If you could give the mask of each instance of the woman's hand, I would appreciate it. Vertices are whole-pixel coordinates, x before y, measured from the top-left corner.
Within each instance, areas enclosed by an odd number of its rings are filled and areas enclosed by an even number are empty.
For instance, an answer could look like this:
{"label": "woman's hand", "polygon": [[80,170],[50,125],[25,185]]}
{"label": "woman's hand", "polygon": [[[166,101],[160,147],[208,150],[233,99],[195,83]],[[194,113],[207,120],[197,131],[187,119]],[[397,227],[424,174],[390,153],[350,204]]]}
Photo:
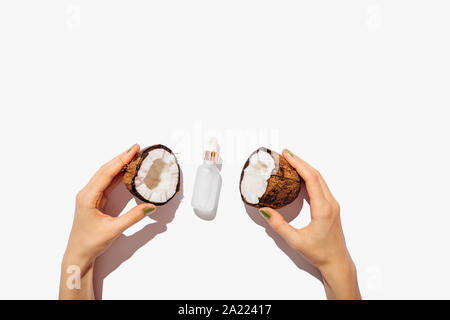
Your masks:
{"label": "woman's hand", "polygon": [[320,270],[328,299],[361,299],[357,280],[356,269],[346,246],[340,218],[340,208],[319,172],[304,161],[287,150],[283,150],[283,155],[286,159],[297,171],[304,180],[310,200],[311,221],[309,225],[301,229],[296,229],[286,222],[280,213],[270,208],[263,208],[259,211],[268,221],[272,228],[283,237],[290,246],[303,255]]}
{"label": "woman's hand", "polygon": [[155,210],[155,206],[148,204],[138,205],[128,212],[118,217],[112,217],[102,212],[106,204],[108,195],[122,179],[121,170],[134,156],[139,150],[139,146],[135,145],[101,167],[82,190],[77,194],[75,214],[72,228],[62,264],[60,288],[60,299],[93,299],[93,269],[95,260],[113,241],[117,236]]}

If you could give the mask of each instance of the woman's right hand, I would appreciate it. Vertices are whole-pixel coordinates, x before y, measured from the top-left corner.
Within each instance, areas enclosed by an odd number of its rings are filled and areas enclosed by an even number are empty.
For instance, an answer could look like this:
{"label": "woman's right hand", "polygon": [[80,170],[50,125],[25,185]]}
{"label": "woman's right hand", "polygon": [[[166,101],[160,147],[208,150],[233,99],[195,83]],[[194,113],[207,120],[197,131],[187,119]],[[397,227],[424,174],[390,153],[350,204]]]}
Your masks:
{"label": "woman's right hand", "polygon": [[268,221],[270,225],[292,248],[300,253],[320,270],[328,299],[361,299],[357,280],[356,269],[346,246],[340,218],[340,208],[320,173],[304,161],[287,150],[283,150],[283,155],[286,159],[297,171],[304,180],[310,200],[311,223],[302,229],[296,229],[286,222],[282,215],[272,208],[261,208],[260,212]]}

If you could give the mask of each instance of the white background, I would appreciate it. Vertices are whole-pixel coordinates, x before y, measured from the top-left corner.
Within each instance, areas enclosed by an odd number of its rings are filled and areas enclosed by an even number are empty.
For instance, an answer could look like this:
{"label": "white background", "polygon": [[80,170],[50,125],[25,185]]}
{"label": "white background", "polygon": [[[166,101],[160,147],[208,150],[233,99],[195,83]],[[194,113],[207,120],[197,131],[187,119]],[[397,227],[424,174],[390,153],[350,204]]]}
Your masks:
{"label": "white background", "polygon": [[[325,298],[321,282],[295,264],[266,233],[264,219],[247,214],[238,192],[239,174],[246,158],[253,149],[264,146],[278,150],[288,147],[321,171],[340,203],[347,244],[358,269],[363,298],[449,298],[449,184],[450,30],[449,1],[375,0],[329,1],[32,1],[4,0],[0,2],[0,102],[1,164],[0,298],[57,298],[60,264],[72,223],[75,194],[101,165],[136,142],[144,146],[162,142],[178,153],[183,172],[184,186],[182,201],[160,209],[154,219],[146,219],[127,232],[95,273],[103,275],[103,298],[268,298]],[[213,131],[224,143],[223,187],[217,216],[212,222],[199,219],[189,206],[195,169],[201,158],[201,144]],[[292,224],[299,226],[308,223],[308,204]],[[113,206],[130,196],[119,190]],[[130,199],[125,210],[136,204]]]}

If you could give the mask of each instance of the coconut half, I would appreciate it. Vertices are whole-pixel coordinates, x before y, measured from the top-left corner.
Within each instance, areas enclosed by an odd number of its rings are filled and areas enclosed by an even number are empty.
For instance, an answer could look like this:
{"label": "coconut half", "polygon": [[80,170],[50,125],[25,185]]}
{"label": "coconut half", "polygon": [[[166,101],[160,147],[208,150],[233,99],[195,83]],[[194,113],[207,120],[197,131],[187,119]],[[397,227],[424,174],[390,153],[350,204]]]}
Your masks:
{"label": "coconut half", "polygon": [[171,200],[180,189],[180,169],[176,158],[172,151],[167,147],[163,145],[154,145],[143,150],[136,154],[130,163],[125,166],[123,179],[126,186],[129,191],[138,198],[143,201],[157,205],[162,205]]}
{"label": "coconut half", "polygon": [[263,207],[280,208],[294,201],[297,197],[300,191],[301,179],[299,175],[283,156],[273,151],[266,148],[260,148],[252,153],[246,162],[242,171],[240,181],[240,191],[242,199],[246,204],[256,207]]}

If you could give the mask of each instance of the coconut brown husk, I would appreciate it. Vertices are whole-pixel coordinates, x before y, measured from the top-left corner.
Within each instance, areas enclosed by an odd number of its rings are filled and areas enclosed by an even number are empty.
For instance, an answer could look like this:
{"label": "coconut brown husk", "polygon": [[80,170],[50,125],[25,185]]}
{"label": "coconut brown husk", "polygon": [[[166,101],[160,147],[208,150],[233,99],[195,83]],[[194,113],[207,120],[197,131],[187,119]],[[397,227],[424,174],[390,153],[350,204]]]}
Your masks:
{"label": "coconut brown husk", "polygon": [[157,206],[159,205],[163,205],[170,201],[179,192],[180,188],[180,181],[181,171],[179,165],[177,161],[178,171],[179,169],[178,181],[176,191],[173,196],[166,201],[167,202],[159,203],[151,202],[144,198],[136,191],[135,186],[134,180],[136,176],[142,162],[145,158],[149,152],[155,149],[163,149],[173,154],[173,152],[167,147],[163,145],[157,144],[146,148],[137,153],[129,163],[123,169],[124,173],[123,180],[126,187],[133,195],[142,201],[147,203],[151,203]]}
{"label": "coconut brown husk", "polygon": [[[264,207],[270,207],[275,209],[280,208],[289,204],[295,200],[299,194],[301,186],[301,178],[297,172],[288,162],[284,157],[276,152],[266,148],[259,148],[250,155],[243,167],[240,179],[240,191],[242,200],[248,205],[259,208]],[[275,160],[276,166],[268,180],[268,184],[265,193],[259,198],[259,202],[256,204],[248,203],[242,194],[241,187],[242,180],[244,176],[244,170],[248,167],[250,159],[253,155],[261,150],[270,154]]]}

